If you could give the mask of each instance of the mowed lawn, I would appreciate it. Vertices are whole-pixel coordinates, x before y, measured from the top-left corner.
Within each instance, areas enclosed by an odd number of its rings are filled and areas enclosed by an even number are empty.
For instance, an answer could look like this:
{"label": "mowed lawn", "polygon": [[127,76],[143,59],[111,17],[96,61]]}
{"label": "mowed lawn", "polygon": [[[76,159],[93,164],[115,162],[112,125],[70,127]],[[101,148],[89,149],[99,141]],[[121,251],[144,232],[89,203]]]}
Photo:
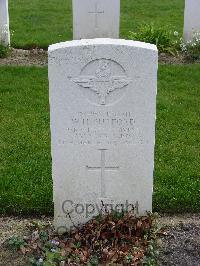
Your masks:
{"label": "mowed lawn", "polygon": [[[36,0],[32,1],[22,0],[9,0],[10,23],[10,27],[12,34],[11,38],[12,46],[20,48],[27,48],[38,47],[47,48],[49,44],[72,39],[72,7],[71,0]],[[157,26],[168,26],[171,30],[180,32],[182,35],[184,11],[184,0],[121,0],[121,38],[127,38],[129,34],[129,31],[136,31],[139,25],[143,23],[153,23]]]}
{"label": "mowed lawn", "polygon": [[[31,214],[53,214],[52,193],[51,168],[49,120],[47,68],[21,67],[0,67],[1,110],[0,145],[0,213]],[[156,151],[154,181],[154,211],[167,212],[195,212],[200,211],[200,146],[199,142],[200,128],[199,110],[200,94],[200,65],[176,66],[159,66],[159,76],[157,110]]]}

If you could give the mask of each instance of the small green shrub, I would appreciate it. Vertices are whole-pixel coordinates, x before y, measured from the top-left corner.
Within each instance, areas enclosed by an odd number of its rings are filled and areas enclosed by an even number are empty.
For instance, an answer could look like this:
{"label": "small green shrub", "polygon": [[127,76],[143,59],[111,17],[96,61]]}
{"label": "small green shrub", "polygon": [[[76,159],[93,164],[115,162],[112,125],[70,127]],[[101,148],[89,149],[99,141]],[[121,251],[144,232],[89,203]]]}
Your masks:
{"label": "small green shrub", "polygon": [[185,54],[187,58],[194,60],[200,60],[200,32],[196,32],[194,35],[193,40],[186,42],[184,42],[182,38],[180,41],[180,47],[181,51]]}
{"label": "small green shrub", "polygon": [[8,242],[8,246],[13,249],[18,250],[22,247],[26,246],[26,242],[22,239],[18,237],[14,236],[10,238]]}
{"label": "small green shrub", "polygon": [[6,58],[8,56],[10,48],[9,50],[9,47],[6,47],[1,44],[0,45],[0,58]]}
{"label": "small green shrub", "polygon": [[139,27],[138,32],[130,32],[129,37],[130,39],[144,42],[154,44],[156,45],[160,53],[164,52],[167,53],[174,55],[177,53],[177,46],[176,35],[166,28],[160,27],[156,27],[152,24],[144,24]]}

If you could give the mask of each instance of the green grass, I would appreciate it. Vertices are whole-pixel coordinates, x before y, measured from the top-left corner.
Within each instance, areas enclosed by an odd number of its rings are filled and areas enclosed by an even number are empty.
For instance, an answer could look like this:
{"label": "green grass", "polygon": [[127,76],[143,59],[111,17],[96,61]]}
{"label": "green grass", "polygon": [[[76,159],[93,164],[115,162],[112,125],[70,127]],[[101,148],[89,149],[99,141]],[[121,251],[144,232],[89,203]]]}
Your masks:
{"label": "green grass", "polygon": [[[47,48],[49,44],[72,39],[72,13],[71,0],[36,0],[32,1],[22,0],[9,0],[10,20],[10,26],[11,32],[13,32],[11,40],[14,47],[27,48],[38,46],[38,47]],[[172,30],[176,30],[182,33],[183,24],[184,4],[184,0],[125,0],[121,0],[121,38],[127,38],[129,34],[129,31],[134,31],[143,23],[153,23],[157,26],[169,25]]]}
{"label": "green grass", "polygon": [[200,132],[200,111],[199,107],[200,97],[200,65],[179,66],[160,66],[158,90],[157,109],[157,122],[156,147],[154,201],[154,209],[159,211],[178,212],[185,211],[189,212],[194,211],[200,211],[200,144],[199,140]]}
{"label": "green grass", "polygon": [[[52,191],[50,145],[49,118],[48,93],[47,68],[21,67],[0,67],[1,113],[1,126],[0,159],[1,163],[0,192],[0,213],[48,214],[53,212],[52,199]],[[187,66],[160,66],[159,71],[158,99],[157,104],[157,121],[154,195],[154,210],[165,212],[200,211],[200,185],[199,180],[200,174],[200,154],[199,135],[200,131],[199,112],[200,95],[199,91],[200,77],[200,65],[189,65]]]}
{"label": "green grass", "polygon": [[49,119],[48,92],[47,69],[22,67],[24,68],[10,67],[0,67],[1,108],[0,157],[1,164],[0,169],[1,176],[0,181],[0,212],[4,211],[18,213],[22,210],[23,213],[48,212],[52,210],[52,186],[51,177],[50,154]]}

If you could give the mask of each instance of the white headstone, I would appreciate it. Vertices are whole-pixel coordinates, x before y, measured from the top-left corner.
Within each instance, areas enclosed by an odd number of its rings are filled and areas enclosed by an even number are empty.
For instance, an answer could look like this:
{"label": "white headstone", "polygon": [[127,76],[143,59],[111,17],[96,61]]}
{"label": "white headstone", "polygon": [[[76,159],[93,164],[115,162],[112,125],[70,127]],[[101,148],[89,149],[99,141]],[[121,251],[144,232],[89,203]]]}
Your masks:
{"label": "white headstone", "polygon": [[198,33],[200,37],[200,0],[185,0],[185,6],[184,25],[184,40],[187,41],[192,41],[195,33]]}
{"label": "white headstone", "polygon": [[120,11],[120,0],[73,0],[73,39],[77,40],[81,39],[104,38],[119,38]]}
{"label": "white headstone", "polygon": [[7,46],[10,44],[10,38],[9,25],[9,21],[8,4],[8,0],[0,0],[0,44]]}
{"label": "white headstone", "polygon": [[56,228],[81,224],[85,222],[105,208],[111,208],[117,211],[133,207],[138,214],[144,214],[152,209],[153,174],[154,160],[155,127],[156,107],[157,69],[157,49],[154,45],[131,41],[108,39],[93,39],[60,43],[49,46],[49,76],[51,120],[51,133],[54,194],[55,218],[55,224]]}

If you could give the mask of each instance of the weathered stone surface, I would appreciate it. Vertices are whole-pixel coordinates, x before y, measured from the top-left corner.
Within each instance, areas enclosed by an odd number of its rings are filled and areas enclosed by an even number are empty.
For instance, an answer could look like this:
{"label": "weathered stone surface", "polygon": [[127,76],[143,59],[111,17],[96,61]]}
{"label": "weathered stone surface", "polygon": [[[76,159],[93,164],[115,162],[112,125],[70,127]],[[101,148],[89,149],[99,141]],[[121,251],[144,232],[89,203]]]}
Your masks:
{"label": "weathered stone surface", "polygon": [[79,40],[79,39],[102,38],[119,38],[119,34],[120,12],[120,0],[73,0],[73,38]]}
{"label": "weathered stone surface", "polygon": [[185,6],[184,25],[184,40],[187,41],[192,41],[195,33],[198,33],[200,38],[200,0],[185,0]]}
{"label": "weathered stone surface", "polygon": [[129,211],[132,206],[138,214],[143,214],[147,211],[151,211],[152,203],[154,156],[157,75],[157,48],[153,45],[131,41],[107,39],[94,39],[68,42],[56,44],[49,47],[49,73],[50,95],[51,123],[52,154],[55,212],[55,224],[57,229],[63,226],[70,228],[73,224],[77,225],[85,222],[102,209],[109,208],[106,204],[111,204],[114,210],[126,209],[127,204]]}
{"label": "weathered stone surface", "polygon": [[10,44],[10,40],[9,23],[8,4],[8,0],[0,0],[0,44],[7,46]]}

